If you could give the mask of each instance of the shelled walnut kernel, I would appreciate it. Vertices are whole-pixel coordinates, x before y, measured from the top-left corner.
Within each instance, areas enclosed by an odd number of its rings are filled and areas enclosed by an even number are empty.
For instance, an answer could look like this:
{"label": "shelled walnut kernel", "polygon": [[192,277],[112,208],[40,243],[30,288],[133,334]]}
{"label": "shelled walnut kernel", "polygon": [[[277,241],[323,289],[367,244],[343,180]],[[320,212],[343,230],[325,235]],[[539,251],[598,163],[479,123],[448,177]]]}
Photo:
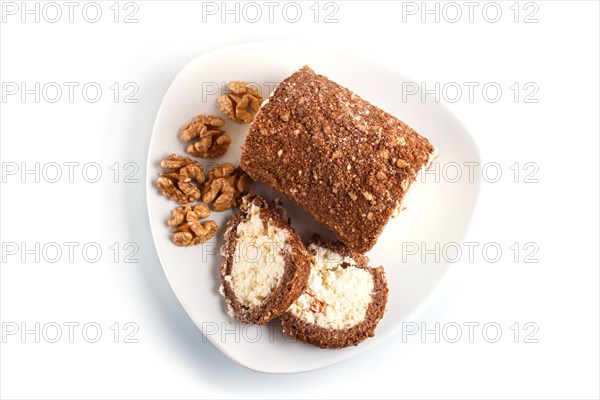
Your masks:
{"label": "shelled walnut kernel", "polygon": [[252,113],[247,109],[251,108],[256,113],[259,109],[263,100],[259,90],[246,82],[240,81],[232,81],[226,86],[233,92],[220,96],[218,100],[222,111],[231,119],[240,124],[244,124],[252,122],[254,117]]}
{"label": "shelled walnut kernel", "polygon": [[219,128],[225,127],[225,121],[221,118],[210,115],[201,114],[197,116],[183,127],[179,135],[180,139],[185,142],[189,142],[197,138],[198,139],[187,147],[187,153],[195,157],[204,158],[216,158],[225,154],[231,143],[231,137]]}
{"label": "shelled walnut kernel", "polygon": [[169,198],[182,204],[186,204],[200,199],[201,195],[200,188],[191,182],[196,181],[200,186],[205,180],[204,170],[201,164],[193,160],[188,157],[172,154],[161,161],[161,166],[168,171],[161,173],[156,183],[162,194]]}
{"label": "shelled walnut kernel", "polygon": [[210,215],[210,211],[206,205],[199,204],[193,207],[190,205],[180,206],[173,210],[171,216],[167,222],[168,226],[177,227],[172,231],[173,235],[172,239],[173,243],[179,246],[190,246],[203,243],[210,239],[216,234],[218,227],[214,221],[210,220],[202,223],[201,220],[206,218]]}
{"label": "shelled walnut kernel", "polygon": [[208,204],[212,203],[212,209],[215,211],[222,211],[236,207],[239,203],[241,196],[249,191],[251,180],[242,170],[229,163],[223,163],[215,166],[209,173],[205,184],[202,191],[202,200]]}

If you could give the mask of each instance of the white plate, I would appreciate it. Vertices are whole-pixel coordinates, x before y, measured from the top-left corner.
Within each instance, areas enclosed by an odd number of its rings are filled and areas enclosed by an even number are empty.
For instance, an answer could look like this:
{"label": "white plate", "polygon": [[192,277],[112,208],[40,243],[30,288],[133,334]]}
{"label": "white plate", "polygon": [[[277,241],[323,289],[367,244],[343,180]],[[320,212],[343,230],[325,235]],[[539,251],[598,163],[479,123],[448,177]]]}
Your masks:
{"label": "white plate", "polygon": [[[422,103],[419,96],[409,96],[407,102],[402,101],[401,91],[402,83],[411,81],[397,72],[360,57],[296,42],[262,42],[232,46],[201,55],[185,66],[168,89],[157,116],[150,144],[147,166],[147,202],[153,238],[165,273],[177,297],[193,321],[216,347],[233,360],[253,370],[275,373],[288,373],[312,370],[330,365],[352,357],[380,343],[400,330],[402,322],[410,320],[424,304],[449,267],[446,262],[436,263],[432,256],[422,263],[418,256],[408,257],[409,262],[401,262],[402,242],[425,243],[430,249],[437,243],[461,242],[465,236],[477,198],[479,184],[463,179],[456,183],[437,182],[429,178],[413,187],[408,208],[389,224],[369,255],[372,266],[385,265],[390,292],[387,312],[377,328],[376,335],[357,346],[340,350],[324,350],[308,345],[291,342],[283,337],[277,320],[264,327],[235,323],[227,315],[223,300],[218,292],[220,256],[218,252],[224,225],[233,212],[211,213],[220,228],[217,238],[201,246],[180,249],[171,243],[166,220],[176,204],[162,196],[155,187],[155,181],[160,171],[160,159],[171,153],[184,154],[185,144],[179,141],[178,133],[182,125],[199,113],[219,115],[216,88],[232,80],[244,80],[260,84],[265,97],[276,83],[307,63],[317,72],[349,88],[365,99],[400,118],[429,139],[439,151],[441,165],[450,162],[480,161],[476,145],[463,125],[443,106],[433,101]],[[287,209],[295,227],[305,240],[315,231],[323,236],[332,236],[302,210],[279,195]],[[238,162],[247,126],[228,122],[226,129],[234,140],[228,152],[219,162]],[[273,198],[276,194],[255,183],[252,189]]]}

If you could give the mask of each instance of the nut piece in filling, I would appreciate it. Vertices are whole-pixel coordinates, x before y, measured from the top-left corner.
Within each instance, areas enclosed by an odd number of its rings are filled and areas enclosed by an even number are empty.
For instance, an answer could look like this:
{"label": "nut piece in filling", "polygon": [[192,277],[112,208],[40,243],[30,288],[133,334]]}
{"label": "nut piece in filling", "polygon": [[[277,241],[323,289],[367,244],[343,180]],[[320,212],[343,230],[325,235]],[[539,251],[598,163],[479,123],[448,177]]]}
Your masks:
{"label": "nut piece in filling", "polygon": [[307,283],[310,268],[308,254],[300,238],[286,220],[279,206],[268,202],[260,196],[250,194],[243,197],[239,214],[234,215],[228,223],[221,251],[222,258],[221,271],[221,293],[225,298],[229,315],[245,323],[264,324],[284,313],[303,291]]}
{"label": "nut piece in filling", "polygon": [[308,343],[324,348],[340,348],[357,344],[374,335],[376,326],[384,314],[388,290],[383,268],[369,268],[367,257],[351,251],[345,245],[317,239],[310,244],[308,250],[310,257],[311,269],[307,287],[301,295],[281,318],[284,334],[302,342]]}

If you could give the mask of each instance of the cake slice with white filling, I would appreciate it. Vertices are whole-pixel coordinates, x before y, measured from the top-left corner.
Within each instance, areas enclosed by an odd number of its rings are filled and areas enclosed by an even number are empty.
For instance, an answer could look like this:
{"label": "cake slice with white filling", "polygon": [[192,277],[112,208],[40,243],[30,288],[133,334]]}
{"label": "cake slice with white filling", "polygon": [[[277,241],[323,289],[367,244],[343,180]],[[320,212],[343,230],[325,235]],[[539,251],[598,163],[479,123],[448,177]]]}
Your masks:
{"label": "cake slice with white filling", "polygon": [[284,334],[296,340],[315,345],[322,348],[340,348],[357,344],[374,335],[376,326],[384,314],[387,301],[388,289],[383,267],[374,268],[368,267],[368,257],[350,250],[342,244],[321,240],[315,240],[308,247],[311,268],[307,287],[302,294],[281,317]]}
{"label": "cake slice with white filling", "polygon": [[249,194],[242,199],[241,212],[233,216],[227,225],[221,252],[222,257],[220,293],[225,297],[229,315],[242,322],[262,325],[283,314],[305,289],[310,271],[309,256],[300,238],[284,217],[282,208],[276,204],[268,202],[258,195]]}

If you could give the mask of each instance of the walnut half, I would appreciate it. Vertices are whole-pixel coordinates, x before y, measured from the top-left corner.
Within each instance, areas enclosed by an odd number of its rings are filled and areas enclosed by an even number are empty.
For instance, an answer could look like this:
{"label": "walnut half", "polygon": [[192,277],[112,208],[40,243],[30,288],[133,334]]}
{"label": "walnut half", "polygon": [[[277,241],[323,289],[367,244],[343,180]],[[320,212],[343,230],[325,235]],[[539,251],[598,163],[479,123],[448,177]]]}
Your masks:
{"label": "walnut half", "polygon": [[217,165],[209,172],[208,177],[202,191],[202,199],[206,204],[213,203],[211,208],[215,211],[222,211],[236,207],[239,204],[241,196],[249,191],[251,183],[249,176],[240,169],[229,163],[226,163]]}
{"label": "walnut half", "polygon": [[200,199],[201,195],[200,188],[191,182],[196,181],[200,186],[205,180],[204,170],[201,164],[193,160],[188,157],[172,154],[161,161],[161,166],[168,171],[161,173],[156,183],[162,194],[182,204],[186,204]]}
{"label": "walnut half", "polygon": [[173,234],[172,240],[175,245],[182,246],[190,246],[203,243],[210,239],[216,234],[218,227],[214,221],[210,220],[203,223],[199,220],[207,218],[210,214],[210,211],[206,205],[197,205],[193,207],[189,205],[177,207],[173,210],[171,216],[167,222],[169,226],[176,227],[172,232]]}
{"label": "walnut half", "polygon": [[195,157],[206,158],[216,158],[225,154],[231,142],[231,137],[219,128],[224,127],[225,121],[221,118],[209,115],[202,114],[197,116],[183,127],[179,136],[182,141],[189,142],[197,138],[199,139],[187,147],[187,153]]}
{"label": "walnut half", "polygon": [[240,124],[249,123],[253,121],[254,115],[247,109],[251,108],[254,112],[258,111],[263,100],[259,90],[246,82],[238,81],[233,81],[228,83],[227,87],[232,91],[232,93],[228,93],[219,97],[220,108],[228,117]]}

